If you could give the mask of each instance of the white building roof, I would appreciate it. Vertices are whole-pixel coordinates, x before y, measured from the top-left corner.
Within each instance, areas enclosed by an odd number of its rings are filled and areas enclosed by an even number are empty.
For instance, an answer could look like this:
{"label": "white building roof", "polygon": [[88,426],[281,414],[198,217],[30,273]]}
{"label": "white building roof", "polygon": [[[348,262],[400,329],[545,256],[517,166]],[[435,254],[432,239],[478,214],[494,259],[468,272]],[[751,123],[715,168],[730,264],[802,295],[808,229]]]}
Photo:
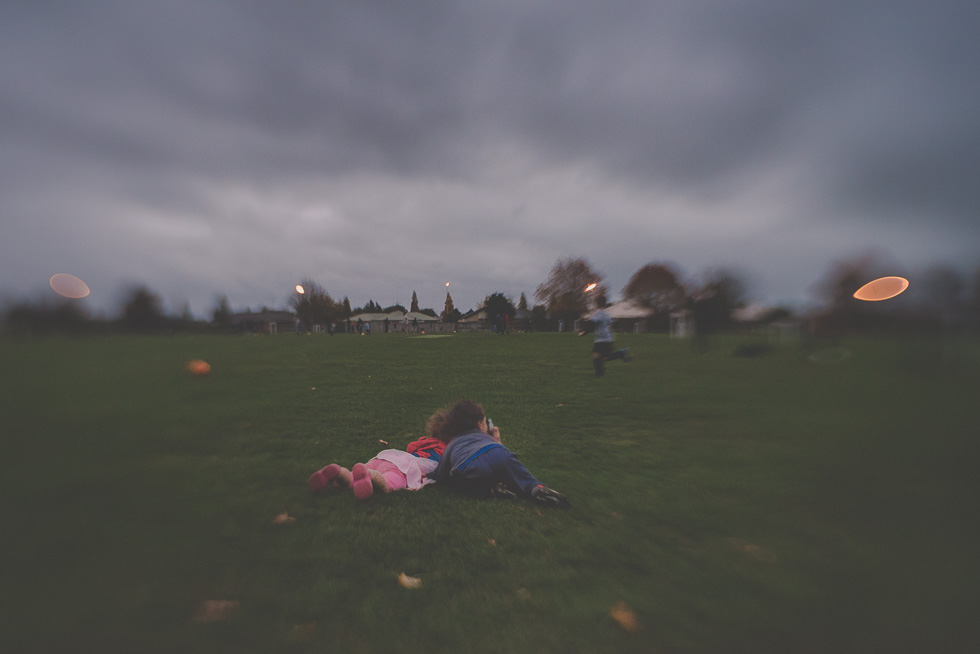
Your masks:
{"label": "white building roof", "polygon": [[[405,318],[405,314],[399,311],[395,311],[391,313],[363,313],[351,316],[350,320],[354,321],[359,320],[366,322],[383,322],[386,318],[391,322],[400,322]],[[420,322],[438,322],[439,319],[420,312],[408,312],[407,316],[410,323],[414,318]]]}
{"label": "white building roof", "polygon": [[649,308],[643,306],[635,303],[629,300],[624,300],[610,306],[605,309],[613,319],[622,319],[645,318],[650,316],[652,312]]}

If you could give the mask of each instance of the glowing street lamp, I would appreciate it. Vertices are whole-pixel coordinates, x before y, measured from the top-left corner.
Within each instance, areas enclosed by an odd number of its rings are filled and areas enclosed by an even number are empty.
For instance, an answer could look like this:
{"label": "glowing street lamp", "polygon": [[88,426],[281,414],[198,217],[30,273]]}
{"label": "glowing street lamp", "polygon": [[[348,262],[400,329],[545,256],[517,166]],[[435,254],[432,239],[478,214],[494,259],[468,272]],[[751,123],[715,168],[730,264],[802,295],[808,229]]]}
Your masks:
{"label": "glowing street lamp", "polygon": [[295,287],[296,292],[301,295],[305,294],[305,290],[303,286],[299,284],[298,283]]}
{"label": "glowing street lamp", "polygon": [[586,288],[585,287],[584,292],[589,292],[593,290],[597,287],[597,283],[593,282],[588,284]]}

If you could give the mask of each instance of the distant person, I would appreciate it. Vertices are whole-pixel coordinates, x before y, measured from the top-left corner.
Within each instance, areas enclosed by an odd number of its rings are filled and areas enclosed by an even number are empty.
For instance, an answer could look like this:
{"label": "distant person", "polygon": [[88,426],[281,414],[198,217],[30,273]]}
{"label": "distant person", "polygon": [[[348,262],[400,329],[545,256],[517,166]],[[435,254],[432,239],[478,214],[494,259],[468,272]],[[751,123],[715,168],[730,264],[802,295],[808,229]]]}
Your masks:
{"label": "distant person", "polygon": [[413,318],[412,323],[413,331],[414,333],[418,333],[419,329],[418,323],[418,319],[417,318]]}
{"label": "distant person", "polygon": [[521,497],[544,505],[565,507],[570,504],[566,497],[540,483],[509,449],[502,445],[498,426],[491,427],[482,407],[474,401],[462,400],[430,417],[427,432],[448,443],[436,468],[429,476],[436,481],[464,493],[484,497]]}
{"label": "distant person", "polygon": [[328,326],[328,335],[332,337],[334,334],[336,330],[336,325],[333,321]]}
{"label": "distant person", "polygon": [[603,376],[605,371],[605,361],[620,359],[626,362],[632,361],[632,357],[628,348],[613,351],[613,338],[612,327],[613,319],[605,309],[609,306],[605,297],[601,295],[596,298],[597,310],[590,316],[587,328],[579,333],[579,337],[594,330],[595,336],[592,351],[592,359],[596,378]]}
{"label": "distant person", "polygon": [[509,334],[509,314],[505,313],[503,315],[503,333],[505,334]]}
{"label": "distant person", "polygon": [[694,325],[692,343],[699,352],[704,353],[708,348],[710,334],[716,330],[718,322],[718,304],[714,291],[706,290],[695,295],[692,304],[692,313]]}
{"label": "distant person", "polygon": [[503,331],[503,320],[502,315],[498,313],[495,315],[494,326],[494,332],[498,335],[502,335]]}
{"label": "distant person", "polygon": [[357,331],[359,334],[363,334],[363,321],[360,317],[357,321],[356,328],[357,326]]}
{"label": "distant person", "polygon": [[387,334],[389,333],[389,319],[386,317],[384,320],[384,333]]}

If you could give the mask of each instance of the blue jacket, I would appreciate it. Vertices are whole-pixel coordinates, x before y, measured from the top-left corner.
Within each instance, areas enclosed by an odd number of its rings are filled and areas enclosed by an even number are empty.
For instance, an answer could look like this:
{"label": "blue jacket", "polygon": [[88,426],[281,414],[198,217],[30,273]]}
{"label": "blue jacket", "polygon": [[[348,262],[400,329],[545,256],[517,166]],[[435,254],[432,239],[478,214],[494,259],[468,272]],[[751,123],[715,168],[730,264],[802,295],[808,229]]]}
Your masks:
{"label": "blue jacket", "polygon": [[512,452],[486,434],[478,430],[455,437],[446,448],[436,470],[428,476],[438,482],[448,482],[461,490],[480,494],[487,492],[497,484],[502,483],[513,492],[528,498],[539,482],[516,457]]}
{"label": "blue jacket", "polygon": [[455,437],[443,451],[442,458],[434,472],[428,476],[438,482],[461,477],[463,472],[477,456],[492,448],[503,448],[503,446],[481,431],[477,430]]}

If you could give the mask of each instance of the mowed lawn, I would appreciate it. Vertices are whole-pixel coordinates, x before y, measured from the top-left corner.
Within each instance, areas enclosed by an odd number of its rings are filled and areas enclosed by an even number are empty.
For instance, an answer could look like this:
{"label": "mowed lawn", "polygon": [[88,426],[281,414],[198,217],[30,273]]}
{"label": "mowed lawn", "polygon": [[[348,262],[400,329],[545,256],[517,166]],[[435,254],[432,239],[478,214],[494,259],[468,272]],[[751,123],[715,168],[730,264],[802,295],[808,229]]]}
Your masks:
{"label": "mowed lawn", "polygon": [[[705,353],[662,335],[619,335],[616,343],[633,348],[633,363],[611,362],[603,379],[592,378],[589,338],[552,333],[444,336],[175,336],[0,340],[0,425],[2,449],[2,604],[0,651],[6,652],[950,652],[977,651],[978,491],[980,360],[976,342],[960,343],[953,353],[928,340],[859,338],[839,343],[851,356],[818,364],[793,343],[752,358],[732,354],[752,336],[717,337]],[[349,465],[419,437],[431,411],[462,397],[481,401],[507,444],[542,481],[572,499],[569,511],[538,509],[525,501],[476,501],[434,486],[356,502],[350,492],[310,496],[307,476],[330,461]],[[183,368],[194,357],[211,363],[211,375],[194,379]],[[203,621],[207,601],[227,602],[227,619]],[[417,589],[398,584],[400,572],[422,581]],[[273,524],[284,511],[296,521]]]}

